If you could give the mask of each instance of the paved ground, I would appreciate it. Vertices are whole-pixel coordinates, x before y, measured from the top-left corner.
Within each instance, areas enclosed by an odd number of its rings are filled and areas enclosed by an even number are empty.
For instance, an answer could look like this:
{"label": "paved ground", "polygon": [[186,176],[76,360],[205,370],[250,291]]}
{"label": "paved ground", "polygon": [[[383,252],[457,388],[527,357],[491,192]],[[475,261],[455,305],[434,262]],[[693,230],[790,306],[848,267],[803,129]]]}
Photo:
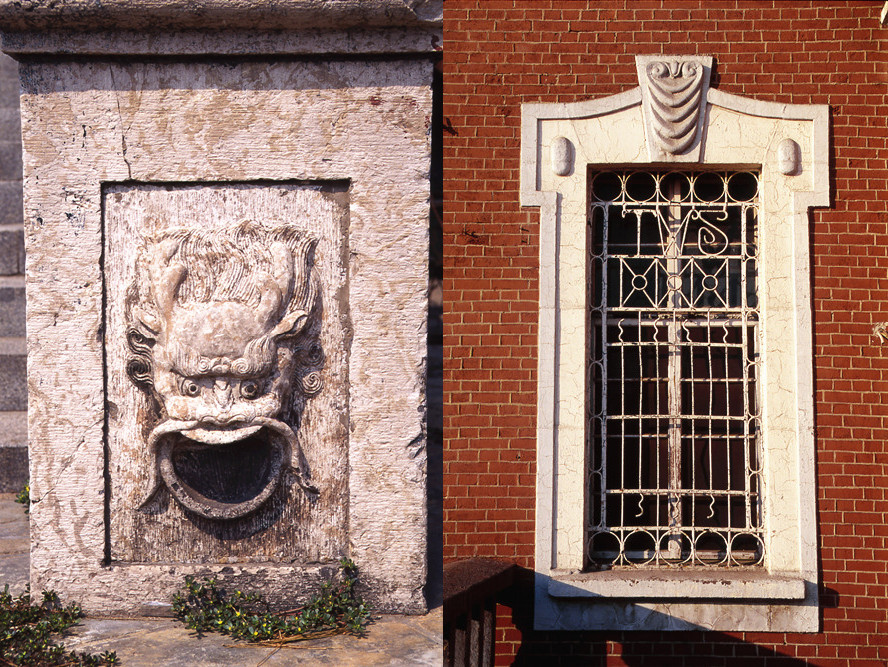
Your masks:
{"label": "paved ground", "polygon": [[24,512],[23,506],[14,502],[15,494],[3,493],[0,497],[0,589],[8,584],[12,593],[16,595],[23,593],[28,582],[29,570],[29,537],[27,516]]}
{"label": "paved ground", "polygon": [[[117,651],[122,667],[260,667],[281,667],[293,665],[335,665],[341,667],[359,667],[380,665],[429,666],[439,667],[442,663],[442,614],[440,605],[426,616],[385,616],[369,627],[368,637],[362,638],[340,636],[294,644],[279,648],[266,648],[235,642],[229,638],[213,634],[199,638],[172,619],[110,619],[86,618],[72,630],[64,642],[69,648],[97,653],[109,650]],[[0,585],[9,584],[11,591],[18,593],[24,590],[28,575],[28,537],[27,518],[21,506],[14,503],[12,494],[0,494]]]}

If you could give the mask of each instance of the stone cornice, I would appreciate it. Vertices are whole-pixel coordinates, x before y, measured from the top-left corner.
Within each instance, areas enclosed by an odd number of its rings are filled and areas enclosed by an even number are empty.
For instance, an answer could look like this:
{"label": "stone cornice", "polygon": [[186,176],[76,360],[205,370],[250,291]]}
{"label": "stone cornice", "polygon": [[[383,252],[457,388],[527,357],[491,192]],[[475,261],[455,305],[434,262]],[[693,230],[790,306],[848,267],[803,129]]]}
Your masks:
{"label": "stone cornice", "polygon": [[65,55],[90,56],[115,55],[263,55],[353,53],[421,53],[441,50],[442,0],[65,0],[64,4],[51,0],[0,0],[0,31],[3,37],[3,50],[15,56]]}
{"label": "stone cornice", "polygon": [[55,30],[175,30],[275,30],[337,29],[391,27],[432,27],[441,25],[441,0],[65,0],[64,4],[51,0],[0,0],[0,29],[8,31]]}

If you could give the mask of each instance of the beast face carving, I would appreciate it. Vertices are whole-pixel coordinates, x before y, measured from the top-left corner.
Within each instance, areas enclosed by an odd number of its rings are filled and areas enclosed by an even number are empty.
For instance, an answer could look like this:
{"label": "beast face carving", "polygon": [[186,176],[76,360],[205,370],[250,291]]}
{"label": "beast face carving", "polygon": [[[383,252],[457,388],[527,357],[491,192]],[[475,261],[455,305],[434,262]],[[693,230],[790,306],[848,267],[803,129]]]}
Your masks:
{"label": "beast face carving", "polygon": [[[128,343],[131,354],[127,369],[130,379],[155,397],[162,417],[148,437],[148,446],[156,460],[144,509],[163,485],[184,508],[207,518],[232,519],[254,512],[273,494],[284,472],[289,471],[304,490],[314,492],[304,455],[290,423],[298,423],[298,415],[292,414],[290,395],[295,390],[309,396],[320,390],[320,348],[310,330],[318,303],[318,283],[312,269],[317,240],[286,226],[267,227],[249,221],[220,229],[170,229],[146,241],[137,259],[136,278],[127,295]],[[224,469],[237,468],[230,477]]]}

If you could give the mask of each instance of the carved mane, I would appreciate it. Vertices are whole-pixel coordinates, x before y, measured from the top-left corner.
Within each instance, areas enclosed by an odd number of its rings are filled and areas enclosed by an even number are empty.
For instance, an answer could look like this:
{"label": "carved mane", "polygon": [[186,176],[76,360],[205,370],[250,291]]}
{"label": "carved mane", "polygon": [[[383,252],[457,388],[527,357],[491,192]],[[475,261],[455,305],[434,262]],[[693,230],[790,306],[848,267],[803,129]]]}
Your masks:
{"label": "carved mane", "polygon": [[[127,341],[131,353],[126,372],[137,385],[150,388],[156,354],[161,353],[175,365],[196,372],[257,373],[273,364],[278,340],[301,333],[317,303],[319,290],[313,266],[317,240],[287,225],[265,226],[248,220],[226,227],[214,229],[168,229],[146,240],[137,260],[136,277],[127,297]],[[189,347],[172,340],[171,325],[176,313],[191,308],[212,309],[213,304],[227,304],[247,306],[254,315],[257,333],[240,359],[199,357]]]}

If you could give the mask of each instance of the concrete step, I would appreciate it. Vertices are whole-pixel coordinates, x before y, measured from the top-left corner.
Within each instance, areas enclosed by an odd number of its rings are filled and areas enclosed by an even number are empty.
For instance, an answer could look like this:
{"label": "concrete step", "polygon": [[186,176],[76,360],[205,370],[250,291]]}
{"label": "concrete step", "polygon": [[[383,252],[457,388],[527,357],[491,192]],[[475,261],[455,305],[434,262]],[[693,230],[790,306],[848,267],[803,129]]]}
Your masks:
{"label": "concrete step", "polygon": [[[0,338],[0,412],[21,412],[27,410],[26,354],[24,340],[20,338]],[[2,302],[0,302],[0,313],[2,313]]]}
{"label": "concrete step", "polygon": [[125,667],[151,667],[193,665],[204,667],[230,667],[234,665],[262,665],[266,667],[289,667],[295,665],[350,667],[366,667],[372,665],[391,665],[440,667],[443,663],[442,614],[440,608],[425,616],[383,616],[369,626],[367,636],[363,638],[343,635],[273,647],[265,647],[236,641],[226,636],[209,632],[200,638],[177,621],[170,619],[121,620],[87,618],[66,633],[64,644],[68,649],[96,653],[113,650]]}
{"label": "concrete step", "polygon": [[10,277],[0,277],[0,338],[24,337],[26,329],[25,297],[24,276],[12,276]]}
{"label": "concrete step", "polygon": [[[0,276],[7,276],[25,273],[25,259],[23,229],[20,225],[0,225]],[[4,184],[0,182],[0,221],[4,220],[3,191]],[[21,209],[19,200],[18,205],[18,216],[21,220]]]}

